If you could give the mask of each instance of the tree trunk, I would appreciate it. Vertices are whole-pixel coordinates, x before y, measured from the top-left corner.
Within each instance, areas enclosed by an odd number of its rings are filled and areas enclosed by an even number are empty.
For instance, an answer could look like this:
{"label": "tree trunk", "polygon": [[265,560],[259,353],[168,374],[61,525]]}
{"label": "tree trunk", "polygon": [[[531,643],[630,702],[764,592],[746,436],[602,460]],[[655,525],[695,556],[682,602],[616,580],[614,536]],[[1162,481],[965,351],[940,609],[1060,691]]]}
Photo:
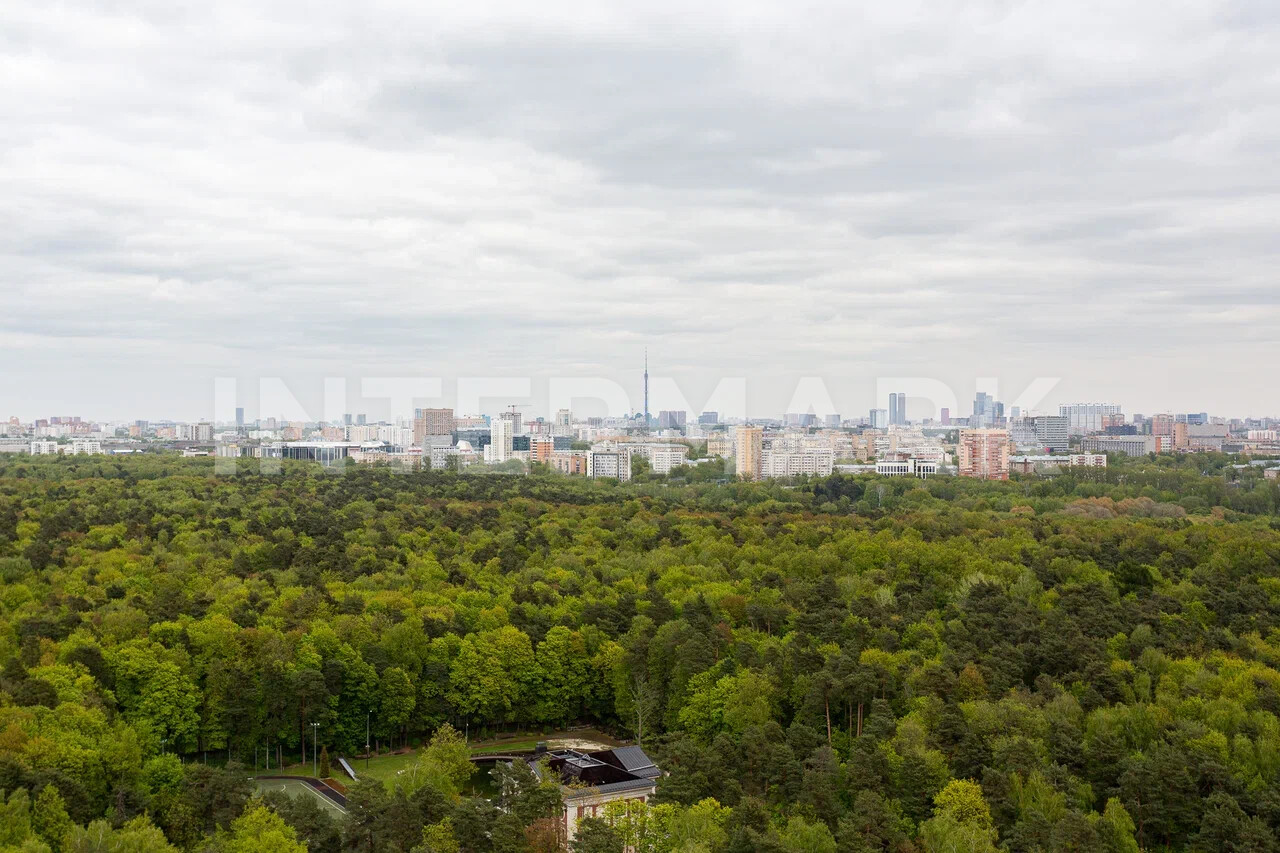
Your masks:
{"label": "tree trunk", "polygon": [[859,701],[857,711],[857,734],[856,736],[860,738],[862,730],[863,716],[863,703]]}
{"label": "tree trunk", "polygon": [[832,734],[831,719],[829,697],[824,697],[824,702],[825,710],[828,745],[830,747],[832,743]]}

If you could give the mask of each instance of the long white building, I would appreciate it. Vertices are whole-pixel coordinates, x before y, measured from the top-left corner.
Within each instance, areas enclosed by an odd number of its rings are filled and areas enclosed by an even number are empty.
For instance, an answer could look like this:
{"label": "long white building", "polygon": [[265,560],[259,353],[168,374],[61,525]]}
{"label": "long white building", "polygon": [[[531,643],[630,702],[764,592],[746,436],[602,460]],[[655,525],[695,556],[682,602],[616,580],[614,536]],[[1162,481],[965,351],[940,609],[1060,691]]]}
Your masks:
{"label": "long white building", "polygon": [[805,474],[819,476],[829,476],[832,472],[835,457],[829,449],[811,449],[794,451],[770,449],[763,451],[761,461],[761,477],[766,478],[787,478]]}

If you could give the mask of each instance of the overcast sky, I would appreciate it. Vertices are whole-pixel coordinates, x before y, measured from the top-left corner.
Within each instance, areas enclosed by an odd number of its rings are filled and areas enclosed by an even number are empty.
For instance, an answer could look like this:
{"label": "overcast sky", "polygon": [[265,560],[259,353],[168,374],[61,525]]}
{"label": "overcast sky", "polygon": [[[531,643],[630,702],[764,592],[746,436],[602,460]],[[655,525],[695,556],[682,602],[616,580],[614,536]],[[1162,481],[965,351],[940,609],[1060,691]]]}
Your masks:
{"label": "overcast sky", "polygon": [[967,413],[977,377],[994,377],[1009,401],[1036,377],[1061,378],[1042,402],[1109,399],[1134,412],[1207,410],[1224,415],[1280,415],[1280,9],[1273,0],[1109,2],[626,3],[69,1],[0,3],[0,416],[199,417],[212,413],[214,376],[236,377],[253,414],[258,377],[282,377],[303,398],[326,377],[443,377],[498,376],[604,376],[626,383],[638,408],[644,346],[655,374],[674,378],[696,411],[719,376],[745,376],[752,414],[781,413],[803,377],[819,377],[843,414],[866,414],[881,377],[928,377],[948,384]]}

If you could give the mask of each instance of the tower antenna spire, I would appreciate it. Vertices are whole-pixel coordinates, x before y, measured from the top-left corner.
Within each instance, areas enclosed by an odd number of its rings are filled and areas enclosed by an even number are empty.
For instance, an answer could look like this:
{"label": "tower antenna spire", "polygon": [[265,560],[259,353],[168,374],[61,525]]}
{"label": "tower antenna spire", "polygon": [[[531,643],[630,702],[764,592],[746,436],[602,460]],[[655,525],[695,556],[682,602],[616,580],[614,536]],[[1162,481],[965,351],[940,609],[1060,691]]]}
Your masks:
{"label": "tower antenna spire", "polygon": [[644,351],[644,386],[643,390],[644,402],[644,432],[647,434],[649,430],[649,375],[647,365],[647,345]]}

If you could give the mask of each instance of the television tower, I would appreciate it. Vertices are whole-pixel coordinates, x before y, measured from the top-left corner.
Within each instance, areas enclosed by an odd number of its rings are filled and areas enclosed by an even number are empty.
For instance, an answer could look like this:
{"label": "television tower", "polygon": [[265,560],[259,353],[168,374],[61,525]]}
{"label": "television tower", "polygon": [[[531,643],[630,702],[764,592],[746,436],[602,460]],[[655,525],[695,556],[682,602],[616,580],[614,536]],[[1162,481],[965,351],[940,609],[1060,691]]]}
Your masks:
{"label": "television tower", "polygon": [[644,432],[647,434],[649,430],[649,377],[647,366],[647,346],[644,355],[644,372],[643,376],[644,382]]}

